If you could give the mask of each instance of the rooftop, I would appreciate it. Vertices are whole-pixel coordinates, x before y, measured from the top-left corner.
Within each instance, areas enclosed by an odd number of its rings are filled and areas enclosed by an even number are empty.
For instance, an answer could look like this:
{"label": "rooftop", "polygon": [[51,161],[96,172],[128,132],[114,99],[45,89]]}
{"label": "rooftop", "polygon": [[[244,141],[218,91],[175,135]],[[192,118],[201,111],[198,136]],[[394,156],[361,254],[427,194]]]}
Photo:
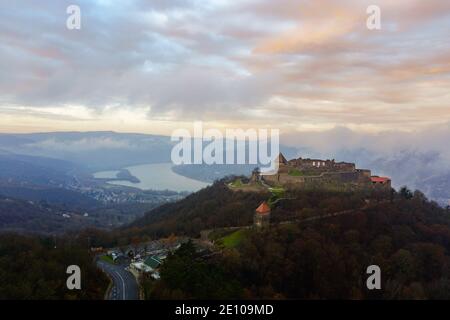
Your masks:
{"label": "rooftop", "polygon": [[372,176],[371,179],[372,182],[377,183],[385,183],[390,181],[391,179],[387,177]]}
{"label": "rooftop", "polygon": [[154,269],[158,268],[159,266],[162,262],[157,256],[151,256],[147,258],[144,263],[151,268]]}
{"label": "rooftop", "polygon": [[264,201],[264,203],[263,201],[257,209],[256,208],[256,213],[261,214],[265,214],[270,213],[271,210],[269,205],[268,205],[266,201]]}

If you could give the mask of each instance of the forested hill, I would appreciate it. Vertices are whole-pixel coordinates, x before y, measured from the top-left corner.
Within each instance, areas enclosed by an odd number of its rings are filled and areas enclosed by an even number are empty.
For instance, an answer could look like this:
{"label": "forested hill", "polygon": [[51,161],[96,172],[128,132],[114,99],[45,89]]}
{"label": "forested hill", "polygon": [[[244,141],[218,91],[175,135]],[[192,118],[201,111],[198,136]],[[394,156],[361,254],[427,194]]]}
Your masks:
{"label": "forested hill", "polygon": [[[206,188],[199,191],[178,202],[164,205],[149,212],[143,217],[135,221],[130,225],[118,230],[121,237],[143,237],[158,238],[172,234],[198,237],[202,230],[226,227],[247,226],[252,224],[255,210],[261,202],[269,199],[273,195],[268,191],[253,192],[247,191],[233,191],[228,188],[226,183],[231,180],[223,179]],[[366,198],[378,196],[376,194],[333,192],[318,190],[307,191],[303,190],[287,190],[283,196],[291,200],[281,201],[272,209],[272,221],[278,222],[345,210],[362,207]]]}
{"label": "forested hill", "polygon": [[[374,201],[373,205],[353,210],[346,214],[305,222],[294,222],[286,224],[274,224],[262,230],[249,229],[217,231],[213,238],[221,253],[204,259],[199,258],[192,249],[184,248],[167,259],[161,271],[161,281],[156,284],[149,284],[147,297],[151,299],[172,299],[176,298],[225,299],[235,298],[260,299],[450,299],[450,212],[429,201],[420,192],[396,194],[392,201]],[[346,195],[342,197],[309,193],[292,207],[292,203],[274,211],[274,216],[295,213],[302,202],[308,215],[333,210],[359,200],[357,195]],[[367,268],[372,264],[381,268],[381,290],[368,290],[366,286]]]}
{"label": "forested hill", "polygon": [[[216,182],[211,186],[197,192],[178,202],[164,205],[149,212],[143,217],[135,221],[130,225],[117,230],[117,235],[124,241],[133,237],[142,238],[159,238],[172,234],[198,237],[201,231],[225,227],[248,226],[252,224],[255,210],[262,201],[270,199],[273,195],[269,192],[231,191],[224,180]],[[418,191],[414,194],[405,188],[406,194],[389,192],[381,194],[375,191],[357,192],[339,192],[319,190],[294,190],[286,190],[281,201],[277,202],[272,209],[271,219],[272,223],[305,219],[312,217],[316,217],[347,210],[357,210],[374,204],[399,201],[405,198],[419,197],[425,199],[422,193]],[[436,206],[436,210],[444,214],[445,211]],[[386,205],[386,210],[392,209]],[[423,200],[431,205],[433,203]]]}
{"label": "forested hill", "polygon": [[45,203],[35,203],[31,201],[26,201],[12,198],[8,198],[0,195],[0,232],[11,231],[22,233],[31,233],[38,232],[43,234],[54,233],[62,233],[69,230],[79,229],[82,225],[80,222],[81,216],[77,219],[68,219],[63,216],[63,212],[58,208]]}
{"label": "forested hill", "polygon": [[250,192],[231,192],[222,180],[185,198],[177,202],[164,205],[149,212],[143,217],[135,221],[130,225],[121,230],[122,233],[138,236],[146,235],[156,238],[173,234],[182,234],[192,236],[198,236],[201,230],[219,227],[236,226],[244,226],[252,223],[253,219],[253,211],[259,205],[261,201],[265,200],[270,196],[269,192],[256,193]]}

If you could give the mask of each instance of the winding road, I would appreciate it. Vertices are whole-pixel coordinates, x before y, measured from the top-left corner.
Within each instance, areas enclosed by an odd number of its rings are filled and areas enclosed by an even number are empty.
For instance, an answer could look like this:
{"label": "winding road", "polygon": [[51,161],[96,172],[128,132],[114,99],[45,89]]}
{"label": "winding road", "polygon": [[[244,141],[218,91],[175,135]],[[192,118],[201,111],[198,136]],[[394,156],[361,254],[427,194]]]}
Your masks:
{"label": "winding road", "polygon": [[97,263],[98,267],[103,270],[103,272],[107,273],[112,280],[113,281],[113,285],[108,295],[107,300],[139,300],[138,285],[135,278],[129,271],[125,270],[126,265],[114,265],[98,259]]}

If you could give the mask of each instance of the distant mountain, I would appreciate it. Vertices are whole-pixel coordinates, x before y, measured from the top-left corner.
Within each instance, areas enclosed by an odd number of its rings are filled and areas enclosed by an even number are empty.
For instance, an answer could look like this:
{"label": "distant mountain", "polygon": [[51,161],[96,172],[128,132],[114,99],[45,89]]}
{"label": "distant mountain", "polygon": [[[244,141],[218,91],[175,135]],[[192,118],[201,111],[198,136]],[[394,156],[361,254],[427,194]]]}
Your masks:
{"label": "distant mountain", "polygon": [[73,185],[76,181],[76,175],[84,172],[83,168],[70,162],[57,159],[42,157],[16,154],[9,152],[2,152],[0,155],[0,195],[24,200],[37,201],[46,201],[50,203],[65,205],[72,208],[76,207],[86,209],[98,205],[98,201],[73,190],[69,190],[66,186]]}
{"label": "distant mountain", "polygon": [[82,210],[86,210],[101,205],[98,201],[79,192],[74,191],[62,188],[39,186],[26,186],[0,182],[0,195],[13,198],[32,201],[44,201],[53,204],[63,205],[69,208]]}
{"label": "distant mountain", "polygon": [[21,232],[55,233],[62,233],[71,230],[77,230],[88,225],[94,226],[92,221],[80,214],[76,215],[70,212],[64,211],[57,207],[46,204],[21,200],[0,196],[0,232],[11,231]]}
{"label": "distant mountain", "polygon": [[[53,134],[38,134],[37,138],[29,134],[27,139],[14,137],[7,135],[0,135],[3,149],[0,149],[0,197],[9,199],[0,209],[1,220],[0,231],[11,230],[17,230],[25,232],[48,233],[62,232],[70,230],[79,230],[86,227],[111,228],[131,221],[138,216],[160,204],[170,201],[175,196],[155,193],[142,193],[138,190],[108,185],[103,181],[94,179],[90,173],[89,165],[84,166],[82,161],[76,163],[72,161],[54,158],[54,154],[44,153],[48,156],[39,155],[19,154],[18,151],[30,151],[29,146],[33,138],[38,139],[46,138]],[[79,134],[62,134],[62,137],[72,140]],[[66,212],[75,213],[73,217],[69,218],[61,216]],[[104,158],[104,168],[108,168],[114,161],[109,162]],[[119,155],[129,155],[122,149],[114,152]],[[146,162],[145,157],[138,161],[130,158],[129,161]],[[95,132],[84,136],[98,136]],[[50,215],[47,208],[56,213]],[[87,211],[90,217],[82,217]],[[125,177],[122,170],[121,180]],[[95,150],[95,145],[90,147]],[[42,209],[43,203],[46,209]],[[9,146],[9,150],[4,149]]]}
{"label": "distant mountain", "polygon": [[417,184],[421,190],[422,190],[433,199],[436,199],[441,205],[446,206],[450,206],[450,173],[445,174],[439,174],[422,179],[416,182]]}
{"label": "distant mountain", "polygon": [[72,163],[65,161],[46,157],[23,155],[17,154],[7,151],[0,152],[0,181],[6,181],[10,183],[33,184],[58,186],[59,185],[67,183],[73,179],[72,173],[83,170],[78,166]]}
{"label": "distant mountain", "polygon": [[392,178],[393,186],[397,188],[406,185],[411,188],[421,190],[430,198],[437,201],[442,205],[447,205],[450,200],[450,170],[444,165],[445,161],[439,151],[429,152],[422,152],[415,150],[406,149],[397,151],[389,155],[385,153],[381,154],[364,148],[359,148],[354,150],[341,150],[335,155],[344,161],[351,160],[356,161],[359,167],[367,168],[371,168],[374,174],[388,176]]}
{"label": "distant mountain", "polygon": [[[0,134],[0,149],[18,154],[22,154],[54,158],[71,162],[86,168],[92,171],[115,170],[134,165],[156,163],[171,162],[171,152],[174,144],[168,136],[128,133],[106,132],[65,132],[22,134]],[[297,152],[296,148],[281,146],[281,150],[288,155],[294,156]],[[242,166],[235,165],[234,175],[242,173]],[[200,180],[205,180],[205,176],[193,173],[195,179],[197,175]],[[189,169],[181,170],[190,177]],[[215,174],[211,174],[207,181],[212,181]],[[209,172],[217,171],[216,168],[207,168]],[[223,172],[229,174],[230,167]],[[219,178],[225,176],[219,173]]]}
{"label": "distant mountain", "polygon": [[55,132],[53,133],[17,134],[0,134],[0,149],[14,153],[45,157],[55,158],[71,162],[84,167],[92,171],[99,171],[113,169],[119,169],[128,166],[147,163],[169,162],[172,145],[169,137],[153,135],[120,133],[110,132]]}

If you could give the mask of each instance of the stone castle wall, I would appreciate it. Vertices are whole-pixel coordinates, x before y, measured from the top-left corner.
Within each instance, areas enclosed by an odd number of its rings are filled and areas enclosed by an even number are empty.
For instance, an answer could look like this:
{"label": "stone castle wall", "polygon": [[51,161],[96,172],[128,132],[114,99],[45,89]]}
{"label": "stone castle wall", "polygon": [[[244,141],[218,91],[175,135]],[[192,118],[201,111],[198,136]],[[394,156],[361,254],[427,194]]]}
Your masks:
{"label": "stone castle wall", "polygon": [[[371,177],[371,171],[364,169],[356,169],[355,163],[339,162],[333,160],[305,159],[300,158],[287,161],[281,154],[279,157],[279,169],[277,174],[273,175],[264,175],[262,178],[266,183],[272,186],[287,186],[311,188],[319,187],[336,189],[349,188],[369,188],[374,186]],[[390,187],[390,183],[386,183],[382,187]]]}
{"label": "stone castle wall", "polygon": [[336,162],[333,160],[307,159],[297,158],[299,159],[294,159],[287,162],[286,164],[288,167],[295,168],[301,170],[316,170],[324,172],[325,171],[352,171],[356,169],[355,163],[340,162]]}
{"label": "stone castle wall", "polygon": [[370,170],[358,170],[343,172],[322,172],[321,174],[314,176],[293,176],[288,174],[286,170],[281,170],[278,174],[266,176],[263,177],[264,181],[270,185],[295,185],[299,187],[320,183],[327,184],[327,183],[332,184],[338,183],[345,184],[352,184],[369,185],[371,184],[370,177]]}

